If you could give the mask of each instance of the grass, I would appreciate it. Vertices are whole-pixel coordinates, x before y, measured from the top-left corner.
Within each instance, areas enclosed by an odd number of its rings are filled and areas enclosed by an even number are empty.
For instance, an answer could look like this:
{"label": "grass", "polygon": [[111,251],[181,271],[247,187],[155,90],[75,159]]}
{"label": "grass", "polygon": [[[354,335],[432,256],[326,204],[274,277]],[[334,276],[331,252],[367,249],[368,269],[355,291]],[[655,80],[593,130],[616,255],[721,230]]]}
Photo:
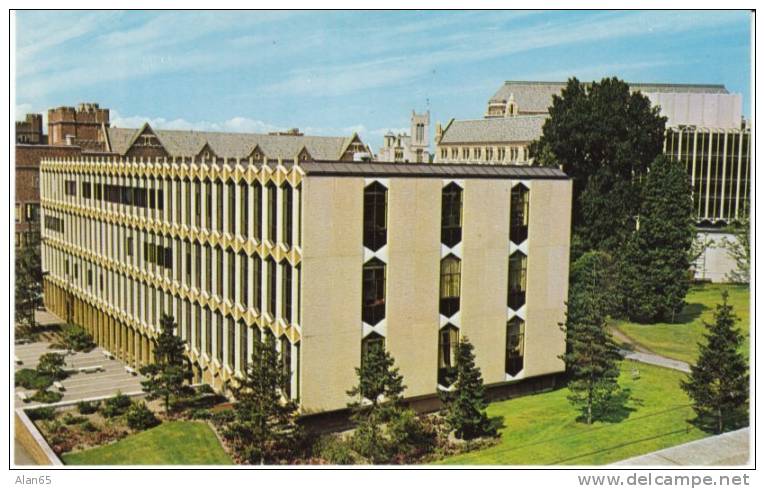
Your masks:
{"label": "grass", "polygon": [[[686,422],[693,416],[686,394],[678,386],[683,374],[673,370],[625,361],[622,367],[621,386],[630,392],[630,399],[617,414],[620,420],[615,422],[597,422],[590,426],[576,420],[578,413],[567,399],[568,389],[564,388],[549,392],[493,403],[488,408],[489,416],[503,416],[505,425],[499,444],[488,448],[447,458],[437,463],[473,465],[602,465],[702,438],[706,434]],[[633,380],[632,369],[639,369],[639,378]]]}
{"label": "grass", "polygon": [[202,422],[175,421],[164,423],[154,428],[127,437],[113,444],[78,452],[63,454],[62,459],[66,465],[229,465],[233,463],[224,451],[211,428]]}
{"label": "grass", "polygon": [[736,315],[740,318],[739,325],[745,337],[743,352],[748,358],[749,352],[749,329],[750,325],[749,302],[750,295],[748,285],[706,284],[692,287],[686,298],[687,304],[675,323],[639,324],[622,321],[614,321],[613,326],[641,346],[660,355],[694,364],[698,351],[698,343],[704,340],[703,336],[706,331],[703,321],[712,322],[716,304],[721,302],[721,295],[724,290],[729,291],[729,301]]}

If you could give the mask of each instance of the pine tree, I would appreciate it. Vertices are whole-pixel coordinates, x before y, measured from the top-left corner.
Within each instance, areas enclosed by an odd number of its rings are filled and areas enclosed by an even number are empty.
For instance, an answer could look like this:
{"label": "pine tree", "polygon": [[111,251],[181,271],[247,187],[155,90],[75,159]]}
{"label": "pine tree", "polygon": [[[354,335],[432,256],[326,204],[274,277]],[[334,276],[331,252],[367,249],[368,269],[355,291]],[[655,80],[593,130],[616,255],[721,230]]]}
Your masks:
{"label": "pine tree", "polygon": [[747,216],[733,226],[734,239],[724,239],[723,244],[730,258],[734,260],[735,264],[735,268],[728,273],[726,278],[733,283],[746,284],[750,283],[750,226],[749,217]]}
{"label": "pine tree", "polygon": [[691,367],[691,372],[686,380],[681,381],[681,386],[688,394],[692,401],[697,420],[702,427],[721,433],[728,428],[737,426],[740,421],[745,418],[746,406],[749,396],[749,379],[747,362],[739,349],[743,341],[743,335],[736,326],[738,318],[733,312],[733,308],[728,303],[727,291],[722,294],[723,303],[717,305],[713,323],[705,323],[708,332],[705,336],[706,341],[699,344],[699,355],[696,364]]}
{"label": "pine tree", "polygon": [[141,382],[142,388],[147,394],[147,400],[162,399],[167,413],[171,411],[175,402],[191,393],[192,389],[189,385],[192,376],[190,366],[185,351],[184,341],[173,333],[176,327],[173,316],[163,314],[160,321],[160,333],[155,343],[154,354],[154,363],[142,367],[139,372],[148,378]]}
{"label": "pine tree", "polygon": [[485,436],[496,436],[501,423],[501,418],[490,419],[485,411],[488,405],[485,395],[481,371],[475,364],[474,346],[464,336],[460,341],[457,348],[457,365],[456,380],[451,391],[443,391],[439,394],[443,403],[443,416],[450,429],[454,431],[457,438],[468,440]]}
{"label": "pine tree", "polygon": [[402,377],[394,364],[394,360],[381,344],[376,344],[367,350],[359,368],[355,368],[359,383],[346,393],[355,400],[348,405],[351,410],[351,418],[356,426],[351,442],[355,450],[373,464],[389,463],[395,455],[396,449],[384,430],[384,424],[393,422],[402,415],[404,410],[401,404],[405,388]]}
{"label": "pine tree", "polygon": [[566,365],[569,378],[568,387],[570,391],[569,401],[582,411],[582,418],[588,424],[607,414],[612,405],[611,401],[620,389],[618,384],[620,356],[619,350],[608,329],[606,319],[608,310],[611,306],[604,285],[608,283],[605,257],[600,255],[584,255],[577,262],[579,266],[573,267],[575,280],[570,290],[566,322],[564,328],[566,335],[566,352],[562,357]]}
{"label": "pine tree", "polygon": [[674,321],[675,315],[681,311],[690,285],[690,254],[695,234],[691,190],[685,170],[679,162],[660,156],[653,163],[644,185],[638,227],[633,233],[621,255],[621,278],[625,314],[633,321],[652,323],[662,320]]}
{"label": "pine tree", "polygon": [[265,342],[255,341],[252,356],[245,376],[233,390],[236,399],[234,420],[227,425],[224,434],[231,442],[239,454],[251,464],[274,464],[290,460],[299,444],[302,432],[296,420],[297,406],[295,402],[284,397],[281,392],[287,380],[286,374],[281,367],[273,336],[267,334]]}
{"label": "pine tree", "polygon": [[41,263],[39,239],[35,239],[36,233],[28,233],[29,237],[17,253],[16,258],[15,296],[16,326],[22,328],[33,328],[36,324],[34,314],[36,309],[43,305],[43,291],[42,286],[43,276]]}

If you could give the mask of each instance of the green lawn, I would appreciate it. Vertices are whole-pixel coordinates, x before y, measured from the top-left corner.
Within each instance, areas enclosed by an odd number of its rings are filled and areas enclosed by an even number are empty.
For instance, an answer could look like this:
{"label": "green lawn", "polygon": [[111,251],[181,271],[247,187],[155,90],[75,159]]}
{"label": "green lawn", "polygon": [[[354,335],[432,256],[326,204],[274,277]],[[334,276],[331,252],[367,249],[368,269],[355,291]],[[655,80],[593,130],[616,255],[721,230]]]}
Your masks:
{"label": "green lawn", "polygon": [[88,450],[62,455],[63,462],[68,465],[229,465],[233,463],[224,451],[210,427],[201,422],[175,421],[164,423],[152,429],[129,436],[113,444]]}
{"label": "green lawn", "polygon": [[614,321],[613,325],[620,331],[645,348],[658,354],[690,363],[694,363],[697,355],[698,343],[703,340],[703,335],[706,331],[702,321],[712,322],[715,307],[721,300],[722,290],[729,290],[729,302],[740,319],[739,324],[745,336],[743,351],[745,355],[749,356],[749,286],[718,284],[708,284],[693,287],[689,292],[686,299],[687,304],[674,324],[661,323],[649,325],[637,324],[624,321]]}
{"label": "green lawn", "polygon": [[[620,385],[630,390],[630,398],[619,422],[597,422],[589,426],[576,420],[578,414],[567,400],[568,389],[564,388],[549,392],[493,403],[488,408],[490,416],[503,416],[505,424],[499,444],[482,450],[451,457],[439,462],[444,464],[539,465],[573,464],[580,465],[601,465],[702,438],[706,434],[686,423],[692,416],[687,397],[677,384],[684,374],[672,370],[624,361]],[[639,379],[632,379],[632,368],[639,369]]]}

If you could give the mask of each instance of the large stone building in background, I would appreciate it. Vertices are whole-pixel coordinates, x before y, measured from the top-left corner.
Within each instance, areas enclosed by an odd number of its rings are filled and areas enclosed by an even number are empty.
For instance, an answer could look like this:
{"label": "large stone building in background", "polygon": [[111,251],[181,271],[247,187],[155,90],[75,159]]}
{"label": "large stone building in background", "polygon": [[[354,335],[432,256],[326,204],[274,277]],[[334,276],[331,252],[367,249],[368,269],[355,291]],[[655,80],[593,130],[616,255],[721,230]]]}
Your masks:
{"label": "large stone building in background", "polygon": [[[681,161],[686,166],[692,187],[695,213],[700,235],[711,243],[696,265],[697,278],[723,281],[734,265],[723,245],[723,239],[733,239],[722,229],[747,215],[750,199],[750,146],[751,130],[742,116],[742,98],[740,94],[730,93],[724,85],[633,83],[630,88],[647,96],[668,120],[663,152]],[[559,95],[566,82],[506,81],[489,100],[483,118],[474,120],[451,120],[444,128],[437,124],[435,161],[442,163],[533,164],[527,149],[530,143],[541,136],[542,128],[554,95]]]}
{"label": "large stone building in background", "polygon": [[47,158],[42,161],[43,267],[46,306],[62,317],[84,326],[101,346],[136,368],[149,361],[162,312],[173,314],[194,366],[195,379],[225,391],[243,374],[254,342],[272,336],[289,379],[283,394],[298,401],[304,414],[344,409],[364,351],[384,346],[393,356],[404,377],[407,397],[422,404],[434,402],[438,390],[451,384],[458,338],[466,335],[474,345],[485,382],[501,390],[549,387],[564,367],[559,357],[566,345],[559,324],[564,318],[569,256],[571,181],[558,169],[532,167],[353,162],[353,148],[364,149],[359,139],[230,134],[154,130],[147,125],[137,130],[107,129],[107,146],[112,156]]}
{"label": "large stone building in background", "polygon": [[403,133],[395,134],[389,131],[384,137],[384,144],[377,156],[377,161],[388,162],[426,163],[430,161],[430,138],[429,133],[430,115],[429,111],[423,114],[418,114],[412,111],[411,118],[411,130],[410,134]]}

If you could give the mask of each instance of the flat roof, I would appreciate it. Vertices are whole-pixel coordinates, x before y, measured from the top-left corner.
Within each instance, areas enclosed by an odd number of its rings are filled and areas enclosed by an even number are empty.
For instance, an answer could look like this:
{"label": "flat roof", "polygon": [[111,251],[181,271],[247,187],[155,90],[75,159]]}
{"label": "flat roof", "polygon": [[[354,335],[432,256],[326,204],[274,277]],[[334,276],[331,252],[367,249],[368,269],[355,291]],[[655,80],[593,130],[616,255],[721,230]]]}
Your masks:
{"label": "flat roof", "polygon": [[309,176],[407,177],[424,178],[475,178],[498,179],[570,179],[566,173],[555,167],[519,165],[461,164],[413,163],[353,162],[324,161],[299,162],[299,167]]}

